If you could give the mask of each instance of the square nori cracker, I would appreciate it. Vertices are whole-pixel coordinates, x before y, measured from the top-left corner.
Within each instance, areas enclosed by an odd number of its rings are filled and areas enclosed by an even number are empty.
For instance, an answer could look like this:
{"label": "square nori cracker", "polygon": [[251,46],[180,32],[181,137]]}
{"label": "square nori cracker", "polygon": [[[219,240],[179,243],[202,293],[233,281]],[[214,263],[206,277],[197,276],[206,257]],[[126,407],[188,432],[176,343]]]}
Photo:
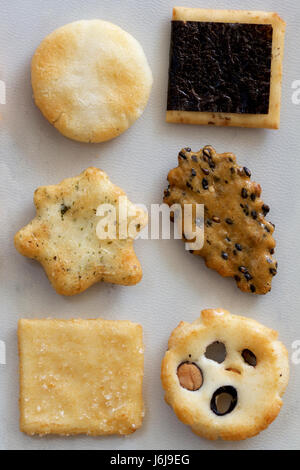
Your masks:
{"label": "square nori cracker", "polygon": [[169,76],[168,99],[167,109],[181,111],[213,112],[230,113],[268,114],[270,92],[273,28],[271,24],[257,24],[187,21],[172,21]]}

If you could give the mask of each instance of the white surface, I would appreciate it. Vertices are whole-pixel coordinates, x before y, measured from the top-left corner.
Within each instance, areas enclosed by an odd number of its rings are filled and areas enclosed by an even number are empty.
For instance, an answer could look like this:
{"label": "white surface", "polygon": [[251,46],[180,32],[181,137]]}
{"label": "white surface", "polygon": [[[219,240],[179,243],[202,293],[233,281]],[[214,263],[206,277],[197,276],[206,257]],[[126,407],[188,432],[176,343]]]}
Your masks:
{"label": "white surface", "polygon": [[[300,365],[291,365],[291,377],[281,413],[275,422],[259,436],[240,443],[210,442],[193,435],[189,428],[178,421],[171,409],[164,402],[160,379],[160,365],[171,330],[183,319],[193,321],[205,307],[224,307],[234,313],[252,317],[278,330],[291,354],[293,341],[300,339],[299,239],[300,227],[299,178],[300,170],[299,126],[300,106],[291,104],[292,82],[300,78],[299,46],[300,42],[300,5],[297,0],[281,1],[209,1],[181,0],[180,5],[225,8],[261,9],[279,12],[287,22],[281,127],[280,131],[185,126],[164,123],[166,101],[167,77],[172,1],[144,0],[43,0],[0,0],[0,79],[7,83],[7,105],[0,105],[2,117],[0,125],[0,293],[1,297],[0,340],[5,341],[7,350],[6,365],[0,365],[0,448],[11,449],[152,449],[284,449],[300,447]],[[270,220],[276,224],[277,256],[280,270],[274,279],[272,291],[265,296],[255,296],[238,291],[232,279],[224,279],[204,266],[203,261],[186,253],[182,241],[138,241],[135,246],[144,270],[144,280],[135,287],[123,287],[97,284],[79,296],[64,298],[57,295],[50,286],[40,265],[19,255],[13,247],[13,234],[34,216],[33,191],[40,185],[57,183],[65,177],[76,175],[91,164],[103,168],[114,182],[124,188],[133,201],[143,203],[161,202],[168,170],[177,165],[177,154],[180,148],[187,145],[196,151],[209,142],[219,151],[231,151],[237,154],[239,162],[252,170],[253,179],[262,184],[264,201],[271,206]],[[138,321],[143,325],[146,348],[144,395],[146,407],[146,417],[142,428],[130,437],[97,438],[85,437],[65,438],[31,438],[20,433],[18,426],[18,363],[16,331],[18,317],[98,317]],[[67,140],[46,122],[32,102],[30,79],[30,60],[35,49],[45,35],[67,22],[96,17],[115,22],[136,37],[142,44],[153,71],[154,85],[149,104],[143,116],[125,134],[105,144],[87,145]]]}

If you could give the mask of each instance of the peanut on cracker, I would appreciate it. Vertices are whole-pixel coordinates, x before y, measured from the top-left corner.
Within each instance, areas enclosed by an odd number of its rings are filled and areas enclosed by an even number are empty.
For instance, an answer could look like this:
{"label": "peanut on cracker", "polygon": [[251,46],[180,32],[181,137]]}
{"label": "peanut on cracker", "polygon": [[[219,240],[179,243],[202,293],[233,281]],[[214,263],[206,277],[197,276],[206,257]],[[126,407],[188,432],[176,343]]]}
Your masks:
{"label": "peanut on cracker", "polygon": [[282,396],[288,384],[289,372],[288,354],[286,348],[277,338],[277,332],[266,327],[252,319],[234,315],[223,309],[208,309],[202,311],[201,317],[192,323],[181,322],[169,338],[168,349],[162,363],[161,377],[167,403],[171,405],[180,420],[191,427],[195,434],[209,439],[240,440],[254,436],[266,428],[277,417],[282,405]]}

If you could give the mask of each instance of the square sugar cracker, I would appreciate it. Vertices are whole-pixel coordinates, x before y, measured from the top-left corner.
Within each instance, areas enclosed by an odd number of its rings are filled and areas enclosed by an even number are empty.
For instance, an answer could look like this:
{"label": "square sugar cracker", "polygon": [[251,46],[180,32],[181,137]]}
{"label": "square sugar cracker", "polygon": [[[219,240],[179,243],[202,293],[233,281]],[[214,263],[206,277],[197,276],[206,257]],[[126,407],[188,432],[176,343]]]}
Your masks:
{"label": "square sugar cracker", "polygon": [[168,100],[166,120],[171,123],[178,123],[279,129],[280,114],[282,67],[284,45],[285,23],[276,13],[257,11],[227,10],[215,10],[179,7],[175,7],[173,11],[170,58]]}
{"label": "square sugar cracker", "polygon": [[143,413],[142,387],[144,362],[144,351],[141,325],[125,321],[110,321],[99,319],[84,320],[28,319],[20,319],[18,329],[20,368],[20,430],[30,435],[58,434],[63,435],[77,434],[100,435],[120,434],[124,435],[132,433],[142,425]]}

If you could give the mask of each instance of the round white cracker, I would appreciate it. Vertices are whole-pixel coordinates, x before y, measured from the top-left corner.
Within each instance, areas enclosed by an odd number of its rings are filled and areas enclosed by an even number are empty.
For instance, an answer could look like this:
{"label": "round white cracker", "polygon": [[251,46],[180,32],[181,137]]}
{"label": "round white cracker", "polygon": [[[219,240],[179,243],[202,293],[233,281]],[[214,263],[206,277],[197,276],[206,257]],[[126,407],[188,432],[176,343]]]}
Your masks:
{"label": "round white cracker", "polygon": [[32,60],[31,78],[35,102],[47,120],[51,123],[65,136],[83,142],[101,142],[114,138],[126,130],[142,113],[148,101],[153,79],[151,71],[141,45],[131,35],[112,23],[96,19],[94,20],[83,20],[68,24],[56,30],[44,39],[37,49]]}

